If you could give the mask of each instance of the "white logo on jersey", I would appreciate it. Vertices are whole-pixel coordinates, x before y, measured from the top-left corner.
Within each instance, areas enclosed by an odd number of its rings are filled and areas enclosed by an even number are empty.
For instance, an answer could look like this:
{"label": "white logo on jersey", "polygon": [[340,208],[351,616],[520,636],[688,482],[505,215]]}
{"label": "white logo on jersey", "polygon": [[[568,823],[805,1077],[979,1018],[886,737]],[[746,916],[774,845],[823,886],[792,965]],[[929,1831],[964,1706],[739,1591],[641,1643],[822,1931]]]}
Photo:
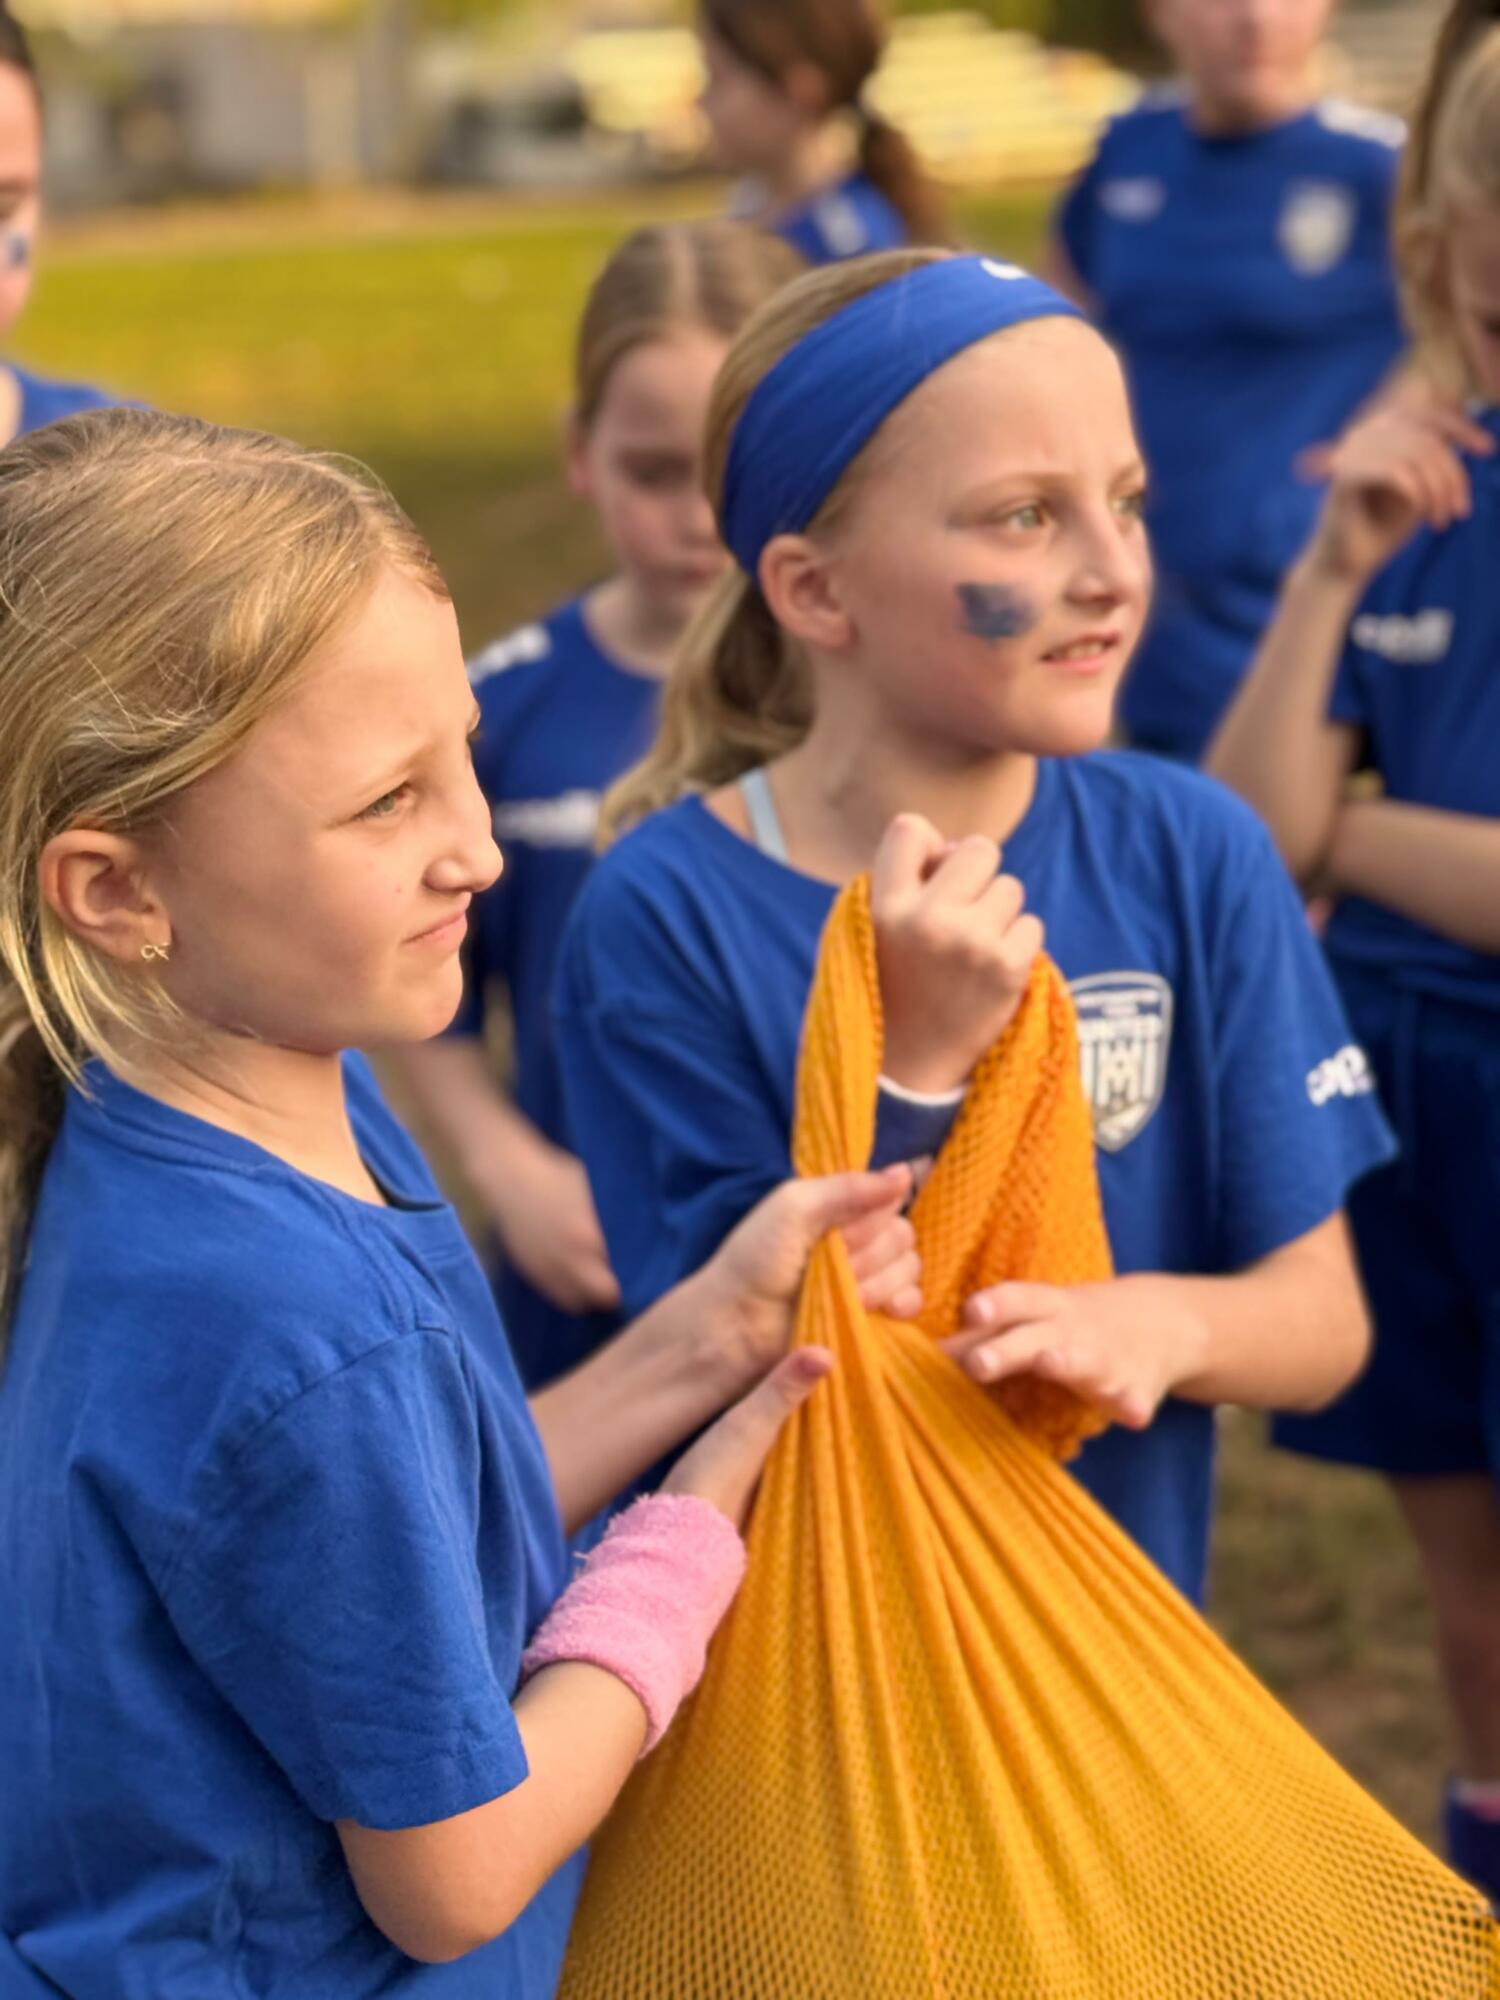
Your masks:
{"label": "white logo on jersey", "polygon": [[1356,1045],[1350,1043],[1325,1060],[1309,1073],[1307,1080],[1308,1097],[1314,1106],[1321,1107],[1336,1097],[1353,1098],[1369,1094],[1374,1090],[1374,1079],[1365,1051]]}
{"label": "white logo on jersey", "polygon": [[1443,658],[1451,643],[1454,621],[1452,611],[1429,607],[1413,615],[1364,613],[1355,619],[1351,628],[1351,636],[1355,644],[1394,662],[1405,664],[1427,664]]}
{"label": "white logo on jersey", "polygon": [[813,215],[821,229],[828,246],[838,257],[854,256],[868,248],[866,231],[858,209],[852,201],[841,192],[836,191],[817,200],[813,205]]}
{"label": "white logo on jersey", "polygon": [[1335,97],[1324,101],[1316,107],[1317,120],[1328,130],[1365,139],[1394,151],[1401,150],[1408,132],[1405,121],[1398,116]]}
{"label": "white logo on jersey", "polygon": [[591,846],[597,829],[601,798],[598,792],[575,790],[551,797],[532,800],[502,801],[493,811],[493,829],[498,841],[517,840],[539,848],[575,848]]}
{"label": "white logo on jersey", "polygon": [[1098,192],[1099,205],[1111,216],[1120,221],[1139,223],[1155,219],[1165,209],[1167,190],[1164,183],[1152,177],[1123,177],[1102,182]]}
{"label": "white logo on jersey", "polygon": [[545,627],[540,624],[532,624],[490,644],[469,663],[468,671],[471,684],[476,686],[494,675],[519,665],[537,661],[547,656],[551,649],[551,642]]}
{"label": "white logo on jersey", "polygon": [[1077,1014],[1083,1087],[1091,1108],[1096,1144],[1105,1152],[1118,1152],[1144,1129],[1161,1102],[1165,1083],[1173,1022],[1173,993],[1166,979],[1148,972],[1120,971],[1079,978],[1070,987]]}
{"label": "white logo on jersey", "polygon": [[1027,278],[1030,274],[1021,267],[991,259],[981,259],[981,267],[985,273],[996,279],[1007,281],[1013,281]]}
{"label": "white logo on jersey", "polygon": [[1347,189],[1337,184],[1305,182],[1292,186],[1283,207],[1278,227],[1278,240],[1289,263],[1304,276],[1322,275],[1339,263],[1349,249],[1356,219],[1356,203]]}

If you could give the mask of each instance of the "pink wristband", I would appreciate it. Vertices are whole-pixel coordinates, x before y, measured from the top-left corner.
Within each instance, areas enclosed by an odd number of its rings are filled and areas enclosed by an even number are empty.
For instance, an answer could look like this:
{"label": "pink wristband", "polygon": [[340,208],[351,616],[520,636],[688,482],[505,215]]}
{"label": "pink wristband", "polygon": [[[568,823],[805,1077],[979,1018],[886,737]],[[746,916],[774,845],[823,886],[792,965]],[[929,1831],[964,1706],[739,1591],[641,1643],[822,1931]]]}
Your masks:
{"label": "pink wristband", "polygon": [[563,1661],[583,1661],[606,1669],[632,1689],[647,1711],[648,1731],[642,1755],[654,1747],[703,1672],[708,1642],[731,1603],[745,1572],[745,1546],[728,1516],[695,1495],[658,1494],[639,1499],[617,1516],[574,1580],[546,1616],[521,1660],[521,1684],[542,1668]]}

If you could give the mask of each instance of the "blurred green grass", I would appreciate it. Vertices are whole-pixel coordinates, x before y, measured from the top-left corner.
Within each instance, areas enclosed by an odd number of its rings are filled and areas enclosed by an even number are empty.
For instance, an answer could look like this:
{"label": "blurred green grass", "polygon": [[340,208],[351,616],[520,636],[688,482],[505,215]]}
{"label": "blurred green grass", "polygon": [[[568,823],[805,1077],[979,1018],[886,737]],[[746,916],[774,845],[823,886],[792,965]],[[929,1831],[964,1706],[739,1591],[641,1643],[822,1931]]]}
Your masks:
{"label": "blurred green grass", "polygon": [[[556,468],[575,314],[602,256],[627,226],[652,214],[706,212],[714,191],[694,188],[623,203],[365,200],[318,208],[292,202],[172,215],[128,215],[68,232],[51,246],[17,352],[45,372],[94,380],[158,404],[284,433],[365,459],[384,477],[428,535],[450,579],[470,645],[538,611],[595,575],[603,558],[588,518],[566,497]],[[1257,1420],[1232,1412],[1225,1421],[1214,1614],[1231,1641],[1349,1767],[1410,1825],[1431,1836],[1445,1734],[1416,1564],[1380,1483],[1268,1452]],[[960,218],[968,241],[1023,262],[1035,256],[1049,200],[1039,191],[968,204]]]}

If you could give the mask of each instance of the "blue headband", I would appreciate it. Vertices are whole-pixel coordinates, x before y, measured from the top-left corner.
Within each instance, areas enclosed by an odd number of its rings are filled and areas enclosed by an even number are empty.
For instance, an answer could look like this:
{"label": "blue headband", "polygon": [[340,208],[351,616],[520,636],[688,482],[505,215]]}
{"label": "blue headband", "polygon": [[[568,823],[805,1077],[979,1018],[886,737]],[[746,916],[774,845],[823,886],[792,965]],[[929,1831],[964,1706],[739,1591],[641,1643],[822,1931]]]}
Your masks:
{"label": "blue headband", "polygon": [[773,366],[748,397],[735,428],[726,465],[721,511],[724,539],[746,573],[754,579],[762,551],[775,534],[805,530],[860,450],[885,420],[932,372],[966,348],[999,331],[1022,322],[1059,315],[1083,317],[1061,294],[1017,267],[975,255],[936,260],[879,285],[813,328]]}

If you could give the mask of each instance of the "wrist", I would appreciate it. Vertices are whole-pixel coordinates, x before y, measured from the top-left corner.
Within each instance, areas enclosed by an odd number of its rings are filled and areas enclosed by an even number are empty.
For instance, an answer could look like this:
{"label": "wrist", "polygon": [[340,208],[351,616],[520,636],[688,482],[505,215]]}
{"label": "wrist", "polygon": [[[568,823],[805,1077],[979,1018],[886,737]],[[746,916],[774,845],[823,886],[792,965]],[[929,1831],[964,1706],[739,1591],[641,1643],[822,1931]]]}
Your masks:
{"label": "wrist", "polygon": [[1369,583],[1374,572],[1350,563],[1339,551],[1335,542],[1316,531],[1311,541],[1293,564],[1287,575],[1286,596],[1313,597],[1351,615]]}
{"label": "wrist", "polygon": [[672,1297],[684,1294],[678,1347],[682,1366],[710,1403],[709,1414],[715,1414],[759,1382],[773,1358],[766,1355],[764,1338],[765,1300],[751,1295],[722,1268],[722,1255],[717,1255],[676,1289]]}
{"label": "wrist", "polygon": [[887,1033],[881,1064],[881,1079],[899,1092],[909,1093],[919,1098],[942,1099],[965,1088],[978,1057],[969,1050],[957,1051],[942,1047],[904,1046],[900,1039]]}

